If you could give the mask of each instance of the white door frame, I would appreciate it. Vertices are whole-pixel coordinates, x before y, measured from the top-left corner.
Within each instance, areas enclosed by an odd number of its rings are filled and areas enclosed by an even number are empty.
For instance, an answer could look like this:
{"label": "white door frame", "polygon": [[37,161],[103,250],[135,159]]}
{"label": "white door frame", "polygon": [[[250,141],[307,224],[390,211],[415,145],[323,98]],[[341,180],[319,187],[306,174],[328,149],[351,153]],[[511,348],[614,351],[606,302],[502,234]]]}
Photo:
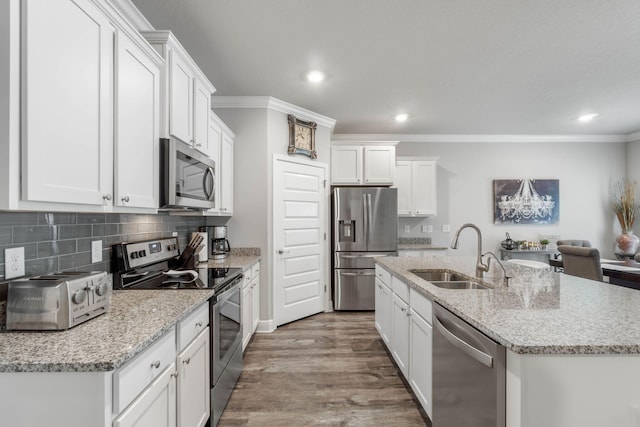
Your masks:
{"label": "white door frame", "polygon": [[[324,189],[322,197],[323,203],[321,211],[323,216],[321,222],[325,237],[322,247],[322,253],[324,253],[324,260],[323,264],[325,283],[325,287],[323,303],[325,312],[332,310],[331,297],[330,255],[329,250],[330,234],[329,236],[330,225],[329,221],[330,209],[329,199],[330,193],[330,189],[328,171],[329,173],[328,164],[320,162],[298,158],[292,156],[277,154],[273,154],[272,175],[275,171],[276,167],[276,162],[287,162],[300,165],[305,165],[324,169],[325,175]],[[272,199],[271,208],[271,233],[269,245],[271,252],[269,256],[272,289],[271,290],[272,296],[271,300],[273,317],[273,331],[276,327],[276,300],[275,296],[276,276],[275,264],[277,260],[275,244],[275,204]],[[272,187],[272,197],[275,197],[275,188]],[[274,181],[272,176],[272,186],[274,186]]]}

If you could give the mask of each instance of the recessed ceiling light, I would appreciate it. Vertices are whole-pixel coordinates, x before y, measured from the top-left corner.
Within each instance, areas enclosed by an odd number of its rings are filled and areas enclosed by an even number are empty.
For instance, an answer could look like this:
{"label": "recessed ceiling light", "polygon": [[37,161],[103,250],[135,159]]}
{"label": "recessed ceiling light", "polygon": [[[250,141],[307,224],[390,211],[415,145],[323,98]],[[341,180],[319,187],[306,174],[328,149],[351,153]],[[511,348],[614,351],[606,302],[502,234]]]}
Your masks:
{"label": "recessed ceiling light", "polygon": [[324,80],[325,76],[324,72],[318,71],[311,71],[306,74],[306,76],[307,80],[313,83],[318,83]]}
{"label": "recessed ceiling light", "polygon": [[587,114],[583,115],[578,118],[578,121],[583,122],[583,123],[588,122],[592,120],[600,114],[596,113],[593,113],[591,114]]}
{"label": "recessed ceiling light", "polygon": [[403,122],[407,121],[409,116],[405,113],[402,113],[395,116],[395,120],[398,122]]}

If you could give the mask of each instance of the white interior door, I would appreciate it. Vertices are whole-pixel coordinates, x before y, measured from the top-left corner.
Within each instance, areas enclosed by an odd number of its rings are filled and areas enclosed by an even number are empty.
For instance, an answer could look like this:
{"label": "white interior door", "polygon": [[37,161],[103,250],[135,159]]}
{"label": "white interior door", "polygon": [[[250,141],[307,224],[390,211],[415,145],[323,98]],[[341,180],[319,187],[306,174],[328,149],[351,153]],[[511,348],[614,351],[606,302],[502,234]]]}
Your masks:
{"label": "white interior door", "polygon": [[324,310],[326,276],[325,271],[326,262],[325,219],[326,198],[325,194],[326,164],[296,161],[292,158],[276,158],[274,162],[273,187],[274,219],[274,291],[274,316],[277,326],[320,312]]}

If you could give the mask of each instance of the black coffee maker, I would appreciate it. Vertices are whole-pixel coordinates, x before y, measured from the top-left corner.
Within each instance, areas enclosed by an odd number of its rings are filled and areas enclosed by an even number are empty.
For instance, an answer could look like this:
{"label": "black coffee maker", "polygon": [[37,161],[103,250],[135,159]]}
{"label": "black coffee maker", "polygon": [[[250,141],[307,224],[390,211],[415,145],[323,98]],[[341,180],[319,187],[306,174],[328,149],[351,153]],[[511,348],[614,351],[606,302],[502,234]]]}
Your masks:
{"label": "black coffee maker", "polygon": [[200,227],[200,231],[207,231],[210,243],[210,258],[215,259],[224,259],[229,255],[231,248],[228,240],[227,239],[227,226],[206,226],[204,227]]}

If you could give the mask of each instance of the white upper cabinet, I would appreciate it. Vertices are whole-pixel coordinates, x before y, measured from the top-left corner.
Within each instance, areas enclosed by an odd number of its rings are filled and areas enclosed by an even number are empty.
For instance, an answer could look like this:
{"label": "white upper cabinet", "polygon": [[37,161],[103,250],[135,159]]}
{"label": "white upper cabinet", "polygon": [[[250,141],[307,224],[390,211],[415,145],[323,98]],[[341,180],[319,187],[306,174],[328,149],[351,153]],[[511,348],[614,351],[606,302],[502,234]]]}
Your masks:
{"label": "white upper cabinet", "polygon": [[161,91],[162,106],[161,110],[162,124],[161,137],[174,137],[209,155],[208,139],[209,122],[211,107],[211,96],[215,92],[215,88],[175,37],[170,31],[144,31],[143,35],[167,62],[165,70],[165,79]]}
{"label": "white upper cabinet", "polygon": [[437,211],[437,182],[436,178],[437,162],[432,160],[398,160],[396,163],[396,178],[395,185],[398,191],[398,216],[429,216],[436,215]]}
{"label": "white upper cabinet", "polygon": [[227,216],[231,216],[233,213],[233,175],[234,153],[234,135],[224,131],[221,144],[221,153],[220,178],[221,188],[219,197],[220,203],[220,214]]}
{"label": "white upper cabinet", "polygon": [[32,0],[22,2],[22,16],[23,36],[21,45],[22,63],[22,157],[23,200],[43,202],[58,202],[103,205],[103,196],[111,194],[113,168],[104,166],[112,163],[113,125],[112,109],[113,101],[113,30],[107,17],[89,0]]}
{"label": "white upper cabinet", "polygon": [[159,203],[158,187],[159,165],[159,105],[160,69],[158,63],[151,60],[141,47],[125,36],[118,34],[117,40],[116,73],[116,98],[115,174],[114,203],[119,206],[157,208]]}
{"label": "white upper cabinet", "polygon": [[395,145],[336,145],[331,146],[331,185],[392,185],[394,181],[395,171]]}
{"label": "white upper cabinet", "polygon": [[10,125],[20,122],[21,132],[2,142],[4,152],[11,156],[20,151],[21,162],[2,174],[3,186],[9,190],[0,194],[0,206],[7,209],[50,210],[150,212],[158,208],[158,159],[160,71],[163,61],[140,34],[107,2],[87,0],[32,0],[19,3],[20,10],[13,10],[10,16],[2,18],[20,35],[19,41],[10,45],[11,69],[19,71],[19,96],[7,98],[17,113],[10,117]]}

